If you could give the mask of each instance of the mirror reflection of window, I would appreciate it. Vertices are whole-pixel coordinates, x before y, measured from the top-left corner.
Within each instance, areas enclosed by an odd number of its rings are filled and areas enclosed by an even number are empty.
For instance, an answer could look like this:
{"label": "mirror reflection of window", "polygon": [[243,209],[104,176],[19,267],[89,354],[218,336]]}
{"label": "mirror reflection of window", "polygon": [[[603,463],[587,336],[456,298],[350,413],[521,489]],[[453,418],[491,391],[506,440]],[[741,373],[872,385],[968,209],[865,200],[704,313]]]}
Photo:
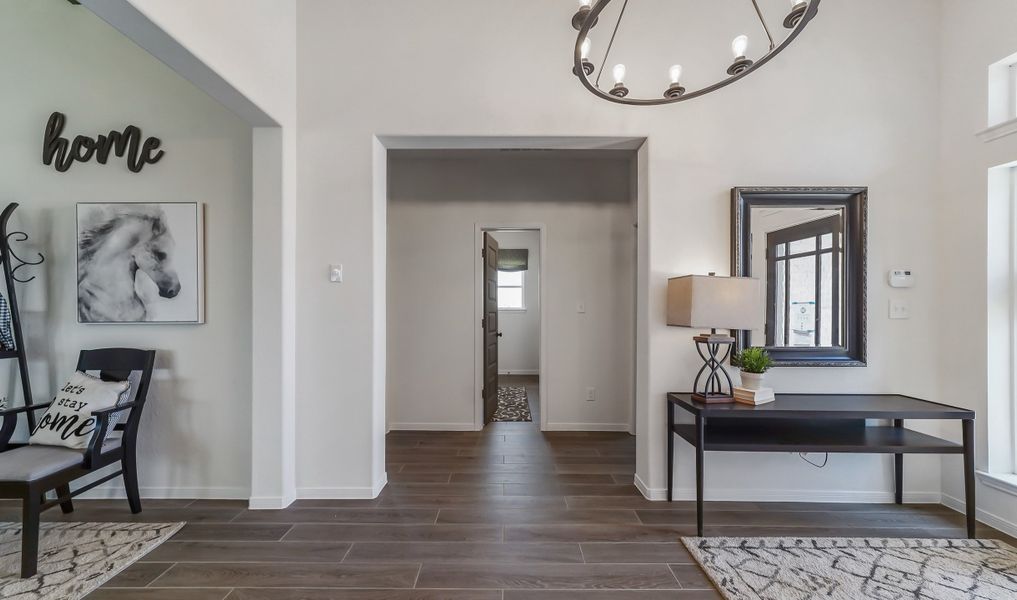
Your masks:
{"label": "mirror reflection of window", "polygon": [[756,273],[764,274],[767,293],[765,330],[752,342],[770,347],[807,348],[843,346],[844,318],[843,304],[844,278],[843,240],[844,218],[841,209],[784,207],[759,207],[753,209],[752,221],[753,259],[757,266]]}

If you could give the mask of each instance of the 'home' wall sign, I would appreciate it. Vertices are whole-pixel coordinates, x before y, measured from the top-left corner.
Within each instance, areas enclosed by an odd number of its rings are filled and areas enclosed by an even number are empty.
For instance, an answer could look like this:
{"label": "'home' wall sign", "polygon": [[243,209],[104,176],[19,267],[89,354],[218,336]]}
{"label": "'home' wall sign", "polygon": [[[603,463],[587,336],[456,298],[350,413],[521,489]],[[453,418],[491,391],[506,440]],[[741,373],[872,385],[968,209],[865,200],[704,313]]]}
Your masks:
{"label": "'home' wall sign", "polygon": [[106,164],[111,152],[118,157],[125,157],[129,170],[135,173],[139,173],[145,164],[155,164],[164,156],[164,150],[157,150],[161,144],[161,139],[150,137],[143,140],[141,131],[137,126],[129,125],[122,132],[110,131],[108,135],[98,135],[95,139],[82,135],[75,136],[72,142],[61,136],[66,119],[65,115],[59,112],[53,112],[45,127],[43,150],[43,164],[48,165],[53,164],[58,172],[66,172],[75,161],[86,162],[93,158],[101,164]]}

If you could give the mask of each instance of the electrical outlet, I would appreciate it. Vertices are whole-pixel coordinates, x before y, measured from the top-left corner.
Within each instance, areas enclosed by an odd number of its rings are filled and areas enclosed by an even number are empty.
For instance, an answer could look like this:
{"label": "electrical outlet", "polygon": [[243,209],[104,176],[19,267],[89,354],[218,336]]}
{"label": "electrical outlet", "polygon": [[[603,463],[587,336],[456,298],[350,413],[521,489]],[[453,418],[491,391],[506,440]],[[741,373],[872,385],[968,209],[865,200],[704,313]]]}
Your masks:
{"label": "electrical outlet", "polygon": [[595,388],[593,387],[588,387],[586,391],[586,401],[591,402],[595,401],[596,398],[595,393]]}
{"label": "electrical outlet", "polygon": [[343,283],[343,268],[342,264],[333,264],[329,266],[329,278],[330,282],[335,283]]}

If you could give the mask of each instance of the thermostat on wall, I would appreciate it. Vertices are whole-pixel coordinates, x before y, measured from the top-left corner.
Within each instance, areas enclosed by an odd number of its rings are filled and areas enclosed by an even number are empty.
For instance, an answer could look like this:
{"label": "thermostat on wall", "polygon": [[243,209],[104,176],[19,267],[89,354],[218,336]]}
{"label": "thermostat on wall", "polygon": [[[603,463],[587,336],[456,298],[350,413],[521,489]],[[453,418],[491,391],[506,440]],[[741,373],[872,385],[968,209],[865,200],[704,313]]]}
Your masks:
{"label": "thermostat on wall", "polygon": [[909,288],[914,286],[914,280],[911,269],[893,269],[889,271],[889,286],[897,288]]}

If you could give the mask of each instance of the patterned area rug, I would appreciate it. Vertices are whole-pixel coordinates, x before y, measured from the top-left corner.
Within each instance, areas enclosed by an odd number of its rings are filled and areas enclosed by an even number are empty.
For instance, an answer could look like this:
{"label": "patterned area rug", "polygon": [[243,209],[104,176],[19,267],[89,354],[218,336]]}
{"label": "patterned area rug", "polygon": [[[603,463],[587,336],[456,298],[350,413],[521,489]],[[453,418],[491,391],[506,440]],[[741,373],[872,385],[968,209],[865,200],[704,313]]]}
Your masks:
{"label": "patterned area rug", "polygon": [[682,538],[686,546],[728,600],[854,600],[867,599],[890,600],[1001,600],[1017,598],[1017,550],[1004,543],[992,540],[821,538]]}
{"label": "patterned area rug", "polygon": [[168,539],[182,527],[185,523],[91,523],[53,522],[41,524],[38,573],[34,578],[20,579],[20,545],[21,525],[17,523],[0,523],[0,598],[11,600],[79,600]]}
{"label": "patterned area rug", "polygon": [[500,422],[528,422],[532,420],[525,387],[519,386],[500,386],[498,390],[498,405],[491,421]]}

